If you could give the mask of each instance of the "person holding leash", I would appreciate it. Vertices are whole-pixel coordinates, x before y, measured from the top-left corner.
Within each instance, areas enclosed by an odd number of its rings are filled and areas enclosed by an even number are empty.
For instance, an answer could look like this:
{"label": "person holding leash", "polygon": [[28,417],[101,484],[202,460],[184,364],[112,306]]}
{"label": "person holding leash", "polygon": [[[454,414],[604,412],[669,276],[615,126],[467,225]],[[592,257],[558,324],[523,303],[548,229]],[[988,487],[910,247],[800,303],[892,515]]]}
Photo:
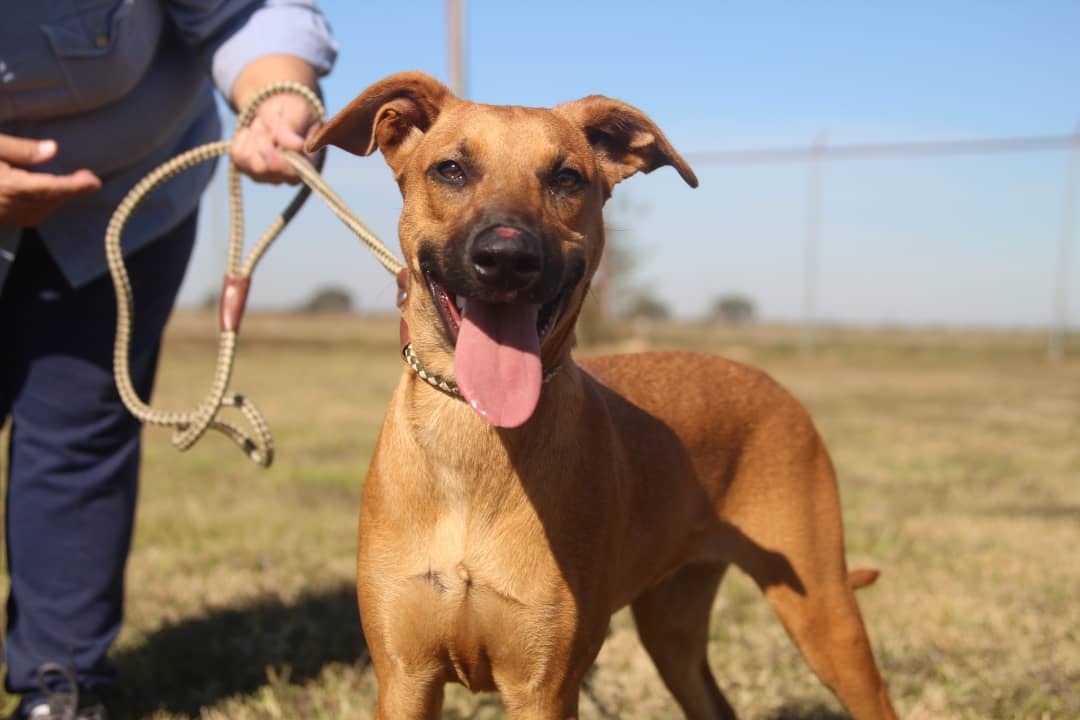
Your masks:
{"label": "person holding leash", "polygon": [[[330,71],[337,52],[329,28],[314,0],[100,0],[84,3],[9,3],[0,30],[0,421],[11,418],[7,476],[6,545],[11,584],[5,622],[6,690],[22,696],[14,717],[38,720],[106,720],[104,697],[117,678],[106,656],[121,627],[126,561],[131,543],[140,456],[140,426],[120,402],[112,375],[112,348],[117,313],[103,247],[105,228],[116,205],[142,176],[166,159],[221,136],[214,87],[238,110],[272,81],[297,81],[317,90],[317,78]],[[174,303],[193,246],[199,198],[214,170],[208,163],[179,176],[146,199],[124,232],[124,248],[137,306],[130,367],[137,392],[146,399],[152,388],[162,331]],[[279,93],[262,104],[252,125],[235,136],[230,153],[242,170],[258,181],[277,183],[299,181],[276,148],[300,150],[319,122],[302,97]]]}

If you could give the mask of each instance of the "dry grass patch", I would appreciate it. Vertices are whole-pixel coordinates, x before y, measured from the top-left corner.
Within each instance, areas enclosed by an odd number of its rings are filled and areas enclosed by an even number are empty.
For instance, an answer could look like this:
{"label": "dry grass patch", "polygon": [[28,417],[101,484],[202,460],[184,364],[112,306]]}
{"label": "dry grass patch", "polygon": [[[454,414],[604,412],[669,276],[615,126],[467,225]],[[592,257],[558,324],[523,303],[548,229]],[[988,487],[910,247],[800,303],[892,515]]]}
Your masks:
{"label": "dry grass patch", "polygon": [[[1075,562],[1080,530],[1080,365],[1046,366],[1041,337],[1029,334],[828,330],[820,335],[818,355],[802,358],[794,329],[760,327],[732,329],[668,325],[645,329],[635,346],[675,346],[720,352],[763,366],[806,402],[829,444],[839,471],[851,564],[878,566],[883,577],[859,596],[884,674],[901,715],[910,718],[1080,718],[1080,563]],[[278,456],[268,472],[253,467],[224,439],[211,436],[187,454],[172,450],[164,430],[148,429],[136,541],[128,570],[128,621],[114,653],[123,683],[116,705],[120,720],[370,718],[375,688],[358,622],[352,584],[357,509],[363,477],[389,392],[402,369],[396,346],[396,319],[254,315],[246,320],[234,386],[257,402],[274,428]],[[750,581],[732,570],[716,602],[709,657],[725,691],[744,718],[843,718],[836,702],[812,675]],[[618,614],[582,701],[582,718],[675,718],[675,708],[638,643],[628,613]],[[213,319],[183,312],[171,324],[155,405],[181,408],[199,399],[213,371]],[[449,690],[446,718],[502,718],[496,697]]]}

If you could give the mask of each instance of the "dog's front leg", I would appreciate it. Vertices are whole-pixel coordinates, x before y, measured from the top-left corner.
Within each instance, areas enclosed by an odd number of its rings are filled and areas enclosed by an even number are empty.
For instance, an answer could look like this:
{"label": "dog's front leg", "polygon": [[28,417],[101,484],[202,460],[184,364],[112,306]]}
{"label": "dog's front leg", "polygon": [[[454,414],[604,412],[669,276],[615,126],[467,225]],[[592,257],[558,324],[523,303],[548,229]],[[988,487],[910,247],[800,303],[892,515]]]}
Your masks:
{"label": "dog's front leg", "polygon": [[579,690],[576,684],[571,691],[559,692],[557,688],[535,689],[529,692],[516,691],[512,688],[504,689],[501,693],[507,720],[577,720]]}
{"label": "dog's front leg", "polygon": [[[578,720],[578,700],[581,694],[581,685],[607,635],[607,622],[596,622],[577,627],[576,633],[566,635],[561,638],[553,637],[547,653],[531,653],[531,663],[528,674],[515,675],[497,671],[496,680],[508,720]],[[554,623],[546,628],[550,631],[559,624]],[[536,635],[542,634],[544,630],[537,630]],[[526,657],[519,657],[524,662]]]}
{"label": "dog's front leg", "polygon": [[442,677],[434,678],[419,676],[411,676],[399,670],[389,672],[376,666],[376,673],[378,684],[378,697],[373,720],[437,720],[441,716],[445,683]]}
{"label": "dog's front leg", "polygon": [[[375,526],[362,517],[361,528],[371,531],[361,536],[358,570],[359,590],[358,597],[363,631],[377,681],[378,694],[374,720],[435,720],[440,717],[447,678],[440,656],[438,637],[422,630],[433,630],[432,613],[422,593],[410,592],[410,582],[387,579],[402,574],[383,556],[379,562],[372,562],[372,556],[379,557],[379,553],[371,548],[370,536],[376,535]],[[373,568],[387,569],[385,573],[373,572]]]}

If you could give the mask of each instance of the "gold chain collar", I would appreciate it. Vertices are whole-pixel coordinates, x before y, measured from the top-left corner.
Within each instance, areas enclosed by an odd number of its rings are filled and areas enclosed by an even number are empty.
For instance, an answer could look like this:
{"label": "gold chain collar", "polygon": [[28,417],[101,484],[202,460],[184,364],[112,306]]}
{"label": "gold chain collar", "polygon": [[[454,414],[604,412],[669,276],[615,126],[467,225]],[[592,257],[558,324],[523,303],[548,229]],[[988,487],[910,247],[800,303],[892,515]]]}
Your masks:
{"label": "gold chain collar", "polygon": [[[416,372],[419,377],[430,385],[450,396],[464,401],[464,398],[457,384],[452,380],[447,379],[426,370],[412,348],[411,343],[406,343],[402,350],[403,357],[409,366]],[[561,369],[561,364],[544,372],[542,380],[545,384],[556,376]]]}

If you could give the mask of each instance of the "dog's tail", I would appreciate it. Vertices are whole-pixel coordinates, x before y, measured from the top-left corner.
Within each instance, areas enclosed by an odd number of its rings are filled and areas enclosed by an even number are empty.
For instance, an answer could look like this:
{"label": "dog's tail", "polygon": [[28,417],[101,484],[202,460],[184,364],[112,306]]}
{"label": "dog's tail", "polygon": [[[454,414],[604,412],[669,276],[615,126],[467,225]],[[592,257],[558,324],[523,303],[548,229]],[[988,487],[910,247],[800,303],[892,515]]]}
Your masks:
{"label": "dog's tail", "polygon": [[878,578],[880,573],[877,569],[865,568],[860,568],[848,572],[848,581],[849,585],[853,590],[857,590],[873,584]]}

